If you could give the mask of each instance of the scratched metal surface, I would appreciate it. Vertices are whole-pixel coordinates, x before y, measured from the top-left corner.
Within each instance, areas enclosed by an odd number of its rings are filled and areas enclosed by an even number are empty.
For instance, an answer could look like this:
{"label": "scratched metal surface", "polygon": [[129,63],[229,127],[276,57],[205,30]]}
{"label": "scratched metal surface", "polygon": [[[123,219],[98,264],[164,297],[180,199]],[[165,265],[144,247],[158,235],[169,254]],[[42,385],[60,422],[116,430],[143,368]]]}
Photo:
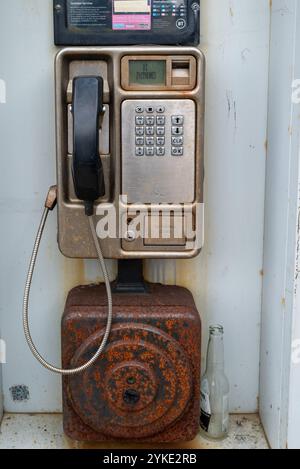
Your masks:
{"label": "scratched metal surface", "polygon": [[[206,245],[200,257],[189,262],[147,262],[147,278],[190,287],[202,316],[204,331],[211,322],[224,323],[226,338],[226,371],[231,383],[231,410],[238,412],[252,412],[257,410],[258,386],[263,225],[269,34],[269,0],[202,0],[202,48],[207,57],[206,164]],[[1,232],[0,327],[8,348],[8,364],[3,367],[3,381],[6,411],[15,412],[52,412],[61,410],[60,378],[44,371],[31,356],[24,341],[21,320],[22,296],[28,261],[46,190],[55,179],[53,60],[56,50],[52,43],[52,0],[16,0],[0,4],[0,32],[6,37],[10,37],[10,48],[5,41],[0,41],[0,78],[7,81],[7,104],[0,104],[1,138],[1,171],[0,198]],[[49,222],[36,272],[31,307],[33,337],[48,359],[58,364],[60,360],[60,320],[66,295],[70,288],[80,283],[87,283],[99,278],[97,263],[66,260],[59,254],[56,243],[56,217],[52,216]],[[19,385],[29,386],[30,399],[22,402],[14,401],[8,389]],[[115,274],[115,263],[109,263],[112,279]]]}

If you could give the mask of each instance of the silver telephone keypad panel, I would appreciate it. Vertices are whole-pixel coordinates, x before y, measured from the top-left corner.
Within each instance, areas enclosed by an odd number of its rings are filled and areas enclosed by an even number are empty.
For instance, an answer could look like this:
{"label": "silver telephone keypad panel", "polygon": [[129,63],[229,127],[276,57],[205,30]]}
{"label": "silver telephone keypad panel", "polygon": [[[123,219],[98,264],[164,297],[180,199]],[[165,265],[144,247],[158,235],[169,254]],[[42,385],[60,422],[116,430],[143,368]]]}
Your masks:
{"label": "silver telephone keypad panel", "polygon": [[[136,144],[135,155],[140,157],[144,156],[148,157],[159,156],[166,156],[166,140],[165,136],[166,132],[166,124],[165,107],[160,106],[156,107],[150,107],[136,106],[135,125]],[[184,116],[180,115],[172,115],[167,117],[169,117],[172,127],[171,134],[171,156],[179,157],[184,155]]]}
{"label": "silver telephone keypad panel", "polygon": [[122,174],[123,194],[128,196],[128,203],[190,203],[194,201],[195,190],[195,104],[192,100],[186,99],[184,100],[157,100],[153,101],[143,100],[126,100],[122,106],[122,161],[123,169]]}

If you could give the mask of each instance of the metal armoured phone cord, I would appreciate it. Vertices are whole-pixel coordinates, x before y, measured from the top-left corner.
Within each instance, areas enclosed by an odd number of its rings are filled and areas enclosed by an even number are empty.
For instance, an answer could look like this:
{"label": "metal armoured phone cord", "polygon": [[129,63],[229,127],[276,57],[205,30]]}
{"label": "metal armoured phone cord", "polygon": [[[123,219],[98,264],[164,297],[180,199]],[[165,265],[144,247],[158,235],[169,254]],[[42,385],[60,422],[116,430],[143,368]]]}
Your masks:
{"label": "metal armoured phone cord", "polygon": [[23,305],[23,326],[26,339],[30,349],[34,356],[40,363],[45,368],[52,372],[63,375],[75,375],[83,372],[92,366],[101,355],[107,344],[111,330],[112,324],[112,296],[110,282],[103,255],[94,224],[92,216],[88,216],[91,232],[99,260],[101,269],[104,277],[108,302],[108,313],[105,333],[102,341],[97,351],[89,361],[80,367],[72,369],[62,369],[49,364],[39,353],[33,341],[30,333],[28,307],[33,274],[42,237],[49,212],[53,210],[56,204],[57,196],[57,187],[53,185],[50,189],[46,200],[45,207],[38,230],[31,258],[25,286]]}

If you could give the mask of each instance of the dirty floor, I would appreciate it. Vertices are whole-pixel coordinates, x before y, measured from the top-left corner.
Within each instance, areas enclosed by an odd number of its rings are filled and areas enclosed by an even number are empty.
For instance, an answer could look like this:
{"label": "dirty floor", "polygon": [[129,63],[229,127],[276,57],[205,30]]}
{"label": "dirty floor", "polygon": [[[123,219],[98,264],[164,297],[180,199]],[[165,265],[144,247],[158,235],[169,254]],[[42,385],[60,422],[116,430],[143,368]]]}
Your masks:
{"label": "dirty floor", "polygon": [[[143,445],[100,444],[90,445],[71,441],[64,436],[62,428],[62,415],[45,415],[35,414],[31,415],[23,414],[6,414],[3,419],[0,435],[0,449],[90,449],[114,449],[143,448]],[[259,417],[255,415],[233,415],[231,418],[231,428],[229,438],[222,442],[210,442],[204,439],[199,435],[193,442],[180,445],[171,445],[163,446],[155,445],[155,449],[165,448],[172,449],[215,449],[267,449],[268,445],[262,428],[260,424]],[[144,448],[150,448],[147,444]]]}

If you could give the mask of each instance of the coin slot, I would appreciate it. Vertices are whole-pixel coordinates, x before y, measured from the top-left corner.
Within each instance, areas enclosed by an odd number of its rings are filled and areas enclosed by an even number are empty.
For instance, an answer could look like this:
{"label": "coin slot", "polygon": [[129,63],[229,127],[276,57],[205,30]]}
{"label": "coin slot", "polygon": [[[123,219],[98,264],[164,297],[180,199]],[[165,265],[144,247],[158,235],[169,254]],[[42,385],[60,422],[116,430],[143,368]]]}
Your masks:
{"label": "coin slot", "polygon": [[189,86],[195,84],[195,60],[192,56],[184,59],[182,58],[172,58],[171,74],[172,74],[171,78],[172,86]]}

